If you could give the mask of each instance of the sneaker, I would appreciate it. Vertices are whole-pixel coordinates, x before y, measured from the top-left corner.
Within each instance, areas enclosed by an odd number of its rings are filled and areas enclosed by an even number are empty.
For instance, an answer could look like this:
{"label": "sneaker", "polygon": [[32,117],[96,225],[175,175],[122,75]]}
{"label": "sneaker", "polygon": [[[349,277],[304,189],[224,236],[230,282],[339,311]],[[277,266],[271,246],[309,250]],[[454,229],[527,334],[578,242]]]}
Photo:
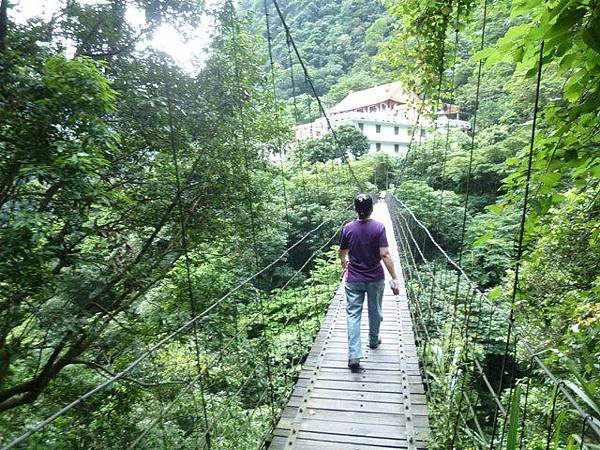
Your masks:
{"label": "sneaker", "polygon": [[358,370],[360,367],[360,359],[358,358],[350,358],[348,361],[348,367],[352,370]]}
{"label": "sneaker", "polygon": [[380,339],[375,343],[369,343],[369,347],[372,349],[377,349],[381,343],[381,339]]}

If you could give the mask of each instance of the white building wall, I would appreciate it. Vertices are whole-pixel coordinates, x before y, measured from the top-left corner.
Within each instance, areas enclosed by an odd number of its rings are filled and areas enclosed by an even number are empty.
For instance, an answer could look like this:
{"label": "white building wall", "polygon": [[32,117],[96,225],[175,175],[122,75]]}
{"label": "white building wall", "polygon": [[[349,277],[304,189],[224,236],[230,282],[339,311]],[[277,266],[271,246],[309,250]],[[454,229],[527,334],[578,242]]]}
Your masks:
{"label": "white building wall", "polygon": [[397,121],[394,123],[383,121],[366,121],[357,120],[355,123],[359,130],[362,123],[362,130],[370,144],[369,153],[385,153],[390,155],[401,156],[405,156],[410,140],[410,123]]}
{"label": "white building wall", "polygon": [[[345,124],[352,124],[360,129],[362,123],[362,131],[366,136],[370,145],[369,152],[374,153],[380,152],[401,157],[405,156],[410,141],[411,127],[416,122],[406,117],[395,114],[389,111],[382,111],[364,112],[352,111],[334,114],[329,118],[333,129]],[[312,138],[318,138],[328,133],[329,129],[327,122],[324,118],[320,118],[309,124],[300,125],[296,129],[296,139],[301,140]],[[468,130],[470,126],[469,122],[452,119],[443,116],[437,119],[438,129],[448,125],[452,128],[456,128]],[[426,128],[432,124],[426,119],[422,119],[421,123]],[[379,132],[376,130],[379,124]]]}

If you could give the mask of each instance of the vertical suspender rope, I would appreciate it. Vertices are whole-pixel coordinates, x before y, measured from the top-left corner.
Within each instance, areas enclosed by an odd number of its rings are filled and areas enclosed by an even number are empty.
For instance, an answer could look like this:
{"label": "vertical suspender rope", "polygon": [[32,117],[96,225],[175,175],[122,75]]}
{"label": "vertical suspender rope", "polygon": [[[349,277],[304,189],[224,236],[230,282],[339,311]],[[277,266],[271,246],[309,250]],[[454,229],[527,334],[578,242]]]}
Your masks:
{"label": "vertical suspender rope", "polygon": [[[289,38],[290,37],[286,36],[286,41],[291,84],[292,88],[292,95],[293,109],[295,121],[297,127],[299,120],[299,116],[297,104],[296,91],[296,86],[294,74],[294,62],[292,56]],[[304,163],[303,156],[302,152],[298,152],[300,167],[300,171],[303,195],[303,202],[306,206],[307,199],[306,188],[306,183],[304,171]]]}
{"label": "vertical suspender rope", "polygon": [[279,137],[280,129],[280,120],[278,108],[276,101],[277,97],[276,88],[273,55],[269,13],[267,0],[263,0],[265,18],[269,60],[271,80],[274,110],[275,116],[275,122],[278,129],[278,133],[277,144],[279,148],[280,166],[280,172],[286,221],[286,225],[288,236],[290,235],[290,218],[289,214],[285,175],[283,143]]}
{"label": "vertical suspender rope", "polygon": [[[169,134],[176,181],[176,199],[178,206],[180,218],[180,224],[182,236],[182,241],[186,274],[186,281],[191,310],[192,319],[197,315],[196,303],[193,291],[193,285],[191,277],[191,268],[189,254],[189,246],[182,196],[178,157],[178,152],[174,126],[170,84],[167,84],[167,91],[168,120],[169,130]],[[200,350],[197,324],[194,320],[192,327],[196,357],[196,362],[198,374],[198,380],[201,396],[201,404],[205,430],[208,430],[208,418],[203,379],[203,370],[200,363]],[[209,432],[205,437],[209,450],[211,445]],[[193,396],[194,402],[196,406],[195,396]]]}
{"label": "vertical suspender rope", "polygon": [[[270,70],[273,99],[273,104],[275,108],[276,119],[276,123],[279,129],[280,123],[280,116],[276,105],[277,96],[275,78],[273,54],[271,30],[270,20],[267,0],[263,0],[266,28],[268,49]],[[278,136],[278,142],[280,158],[280,173],[282,185],[282,190],[286,219],[286,223],[288,238],[291,234],[290,225],[286,187],[284,159],[283,144]],[[302,335],[300,323],[300,316],[297,301],[294,304],[294,309],[297,319],[296,323],[297,329],[297,338],[299,346],[298,350],[300,354],[302,346]]]}
{"label": "vertical suspender rope", "polygon": [[[479,107],[480,99],[481,78],[483,65],[483,61],[479,61],[476,86],[475,104],[469,155],[469,159],[466,182],[466,190],[462,221],[458,260],[459,267],[462,261],[466,224],[469,202],[471,187],[472,168],[475,144],[477,120],[477,115]],[[480,51],[484,48],[485,42],[487,19],[487,0],[483,0],[483,11],[482,28],[480,46]],[[456,298],[457,300],[460,281],[460,273],[458,273],[455,289],[455,301],[451,329],[451,336],[450,341],[452,344],[456,315]],[[466,375],[464,373],[461,382],[461,393],[457,407],[459,413],[462,406],[462,400],[464,393],[464,386]],[[463,347],[465,350],[465,359],[467,359],[469,347],[467,342],[468,338],[468,321],[467,323]],[[455,423],[453,432],[452,443],[453,448],[458,435],[458,428]],[[478,317],[481,313],[481,300]],[[469,306],[469,317],[471,312]]]}
{"label": "vertical suspender rope", "polygon": [[323,116],[334,140],[340,152],[340,157],[344,164],[348,165],[348,170],[352,178],[359,190],[364,191],[364,187],[358,179],[349,163],[347,156],[341,147],[341,144],[337,135],[326,112],[322,102],[318,95],[303,59],[302,59],[286,21],[278,3],[277,0],[271,0],[274,5],[281,22],[288,37],[291,45],[300,63],[304,73],[305,79],[309,85],[315,96],[316,101],[322,116]]}
{"label": "vertical suspender rope", "polygon": [[[441,97],[444,74],[445,66],[445,51],[446,47],[445,43],[446,37],[446,30],[444,30],[444,36],[442,40],[440,51],[440,62],[438,70],[438,75],[437,98],[435,99],[434,116],[434,131],[432,145],[432,155],[437,143],[437,133],[438,129],[437,120],[435,120],[435,114],[439,108],[439,104],[444,104],[441,101]],[[433,278],[430,291],[429,302],[431,305],[435,300],[435,284],[434,282],[437,270],[437,265],[435,259],[433,261]],[[448,5],[452,5],[452,0],[450,0]],[[442,191],[440,191],[440,204],[441,202],[441,197]]]}
{"label": "vertical suspender rope", "polygon": [[[292,86],[293,109],[295,121],[297,126],[299,122],[299,115],[296,94],[296,85],[294,73],[294,62],[291,50],[291,45],[289,36],[286,35],[286,42],[290,75],[291,86]],[[318,304],[319,297],[315,290],[314,276],[310,275],[310,283],[307,289],[310,293],[313,299],[313,309],[317,333],[320,326]],[[306,183],[304,171],[304,156],[301,151],[298,152],[300,167],[303,196],[303,202],[306,208],[307,206],[307,200]],[[321,197],[319,191],[320,190],[318,182],[318,170],[316,173],[317,178],[316,182],[317,192],[317,201],[319,201]],[[308,212],[306,212],[306,217],[309,218]]]}
{"label": "vertical suspender rope", "polygon": [[[452,317],[450,335],[449,344],[449,348],[452,348],[454,343],[454,329],[457,306],[460,287],[460,272],[458,272],[455,288],[455,292],[452,310]],[[452,87],[454,88],[455,73],[459,38],[459,23],[460,3],[457,3],[457,14],[455,36],[455,43],[454,60],[452,74]],[[448,119],[446,126],[446,143],[444,149],[442,172],[442,179],[445,175],[446,158],[449,145],[450,119]],[[462,232],[464,236],[464,229],[466,225],[466,213],[467,207],[465,202],[465,220],[462,225]],[[442,197],[443,189],[440,198],[440,209],[442,209]]]}
{"label": "vertical suspender rope", "polygon": [[[501,392],[504,373],[515,317],[516,299],[516,294],[519,282],[519,270],[520,270],[523,247],[525,224],[528,207],[529,195],[535,139],[539,102],[543,63],[544,45],[544,40],[540,45],[538,67],[533,116],[525,183],[525,189],[520,221],[520,226],[517,244],[517,249],[513,287],[511,297],[511,304],[508,328],[498,387],[498,395]],[[493,450],[493,446],[497,424],[498,409],[496,406],[494,414],[494,422],[489,450]],[[512,385],[509,392],[512,394]]]}

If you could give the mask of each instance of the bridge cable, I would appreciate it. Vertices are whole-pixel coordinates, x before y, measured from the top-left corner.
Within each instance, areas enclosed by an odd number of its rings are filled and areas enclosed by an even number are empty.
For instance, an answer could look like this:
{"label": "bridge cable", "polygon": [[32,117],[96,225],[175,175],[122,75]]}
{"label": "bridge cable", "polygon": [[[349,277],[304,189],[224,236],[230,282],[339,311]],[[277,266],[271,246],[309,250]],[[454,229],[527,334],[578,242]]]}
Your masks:
{"label": "bridge cable", "polygon": [[[523,203],[520,220],[520,225],[517,244],[517,251],[515,261],[514,275],[509,321],[504,354],[502,360],[500,376],[498,387],[499,393],[502,388],[503,379],[505,367],[513,325],[515,318],[516,296],[519,280],[519,272],[521,264],[526,216],[527,216],[530,185],[537,120],[543,63],[544,41],[542,41],[540,45],[538,67],[533,114],[533,118],[528,156]],[[493,450],[493,446],[496,428],[496,423],[494,422],[491,439],[490,450]],[[512,395],[513,387],[511,383],[509,399]],[[497,409],[494,415],[496,417]]]}
{"label": "bridge cable", "polygon": [[294,243],[286,248],[279,256],[259,270],[244,278],[236,285],[225,294],[211,304],[193,318],[187,321],[152,346],[146,351],[142,353],[133,361],[121,371],[75,399],[39,423],[33,426],[26,432],[5,446],[0,450],[7,450],[16,446],[81,403],[98,392],[106,388],[121,379],[135,368],[155,352],[183,332],[191,328],[193,324],[205,318],[222,303],[243,287],[276,265],[286,257],[290,251],[296,248],[333,219],[331,217],[325,219],[315,227],[310,230]]}
{"label": "bridge cable", "polygon": [[[296,94],[296,82],[294,74],[294,63],[289,36],[286,35],[286,43],[291,85],[292,89],[292,96],[293,110],[296,126],[300,123]],[[315,287],[315,280],[311,275],[308,290],[313,299],[313,313],[315,320],[315,328],[317,333],[320,326],[318,302],[319,304],[319,297],[316,292]],[[303,203],[305,206],[305,214],[307,218],[312,217],[308,210],[306,187],[306,183],[304,171],[304,158],[303,151],[297,151],[300,165],[300,171],[303,196]],[[317,201],[319,202],[322,197],[320,193],[320,187],[318,181],[318,169],[315,164],[316,185],[317,191]]]}
{"label": "bridge cable", "polygon": [[284,29],[292,47],[303,70],[305,78],[309,85],[317,102],[320,111],[326,122],[332,136],[340,152],[340,156],[342,160],[347,166],[350,174],[352,178],[359,190],[364,191],[364,186],[357,178],[349,162],[339,139],[324,108],[323,104],[315,88],[305,63],[297,47],[284,16],[277,1],[278,0],[272,0]]}
{"label": "bridge cable", "polygon": [[[186,278],[186,284],[190,305],[192,318],[196,316],[197,312],[197,306],[194,294],[191,272],[191,266],[189,252],[188,231],[186,225],[182,196],[178,156],[178,148],[176,140],[173,116],[173,110],[171,94],[171,87],[169,83],[167,88],[168,123],[169,129],[169,136],[175,173],[176,185],[177,192],[176,195],[180,217],[180,221]],[[196,362],[200,392],[201,405],[203,418],[206,426],[208,426],[208,421],[205,395],[202,377],[203,371],[200,361],[200,349],[197,325],[195,321],[192,325],[192,330]],[[196,399],[193,395],[194,403],[194,408],[198,417]],[[206,438],[209,444],[210,449],[210,437],[208,434]]]}
{"label": "bridge cable", "polygon": [[[329,239],[310,255],[300,268],[296,270],[292,276],[287,280],[283,286],[278,289],[285,290],[297,276],[303,272],[303,271],[314,258],[323,251],[323,249],[329,246],[339,231],[337,227],[335,231],[329,238]],[[248,382],[252,380],[254,375],[258,369],[258,365],[243,381],[242,385],[238,389],[238,391],[232,396],[234,397],[241,392]],[[227,410],[226,409],[222,409],[221,413],[215,416],[211,430],[218,424],[220,419]],[[269,391],[270,387],[268,385],[262,392],[256,403],[260,404]],[[287,319],[281,326],[282,330],[286,328],[294,317],[293,315],[288,315]],[[247,421],[253,418],[255,413],[259,410],[256,407],[251,414],[245,417]],[[250,326],[252,323],[248,323],[246,327]]]}
{"label": "bridge cable", "polygon": [[[279,289],[284,290],[289,287],[292,281],[303,272],[310,262],[328,246],[339,232],[339,228],[336,228],[334,233],[327,239],[328,240],[312,253],[303,264],[303,265],[294,272]],[[230,347],[253,323],[249,320],[243,328],[238,330],[236,334],[223,343],[220,350],[207,361],[206,365],[212,367],[219,363]],[[223,414],[213,417],[212,424],[207,427],[207,433],[214,429],[215,424],[222,415]],[[253,318],[260,316],[266,307],[266,304],[261,304],[258,311],[254,314]],[[290,315],[281,327],[285,328],[294,317]],[[200,378],[196,376],[189,382],[187,386],[191,386]],[[258,368],[258,366],[246,379],[251,378]],[[171,409],[173,404],[164,411],[164,415]],[[130,448],[134,448],[140,440],[137,440]],[[150,427],[155,426],[158,422],[153,421]],[[148,429],[143,432],[144,436],[150,430]],[[271,388],[268,384],[266,390]],[[189,387],[184,389],[189,389]]]}
{"label": "bridge cable", "polygon": [[[420,247],[407,222],[401,214],[395,214],[396,219],[393,223],[399,231],[401,246],[404,242],[403,251],[412,255],[412,251],[405,245],[412,241],[421,258],[424,261],[426,269],[432,277],[432,281],[441,291],[442,289],[437,283],[430,268],[430,264]],[[414,304],[417,308],[417,313],[415,317],[417,325],[425,329],[426,334],[428,334],[427,327],[419,317],[423,318],[422,310],[420,310],[420,296],[414,293],[411,282],[410,281],[407,285],[409,295],[412,295],[413,301],[409,302],[409,306]],[[412,257],[412,264],[405,258],[404,268],[412,272],[411,266],[414,267],[414,272],[421,287],[426,287],[421,278],[418,269],[416,269],[416,261]],[[428,373],[427,364],[428,366],[426,355],[427,349],[419,345],[420,354],[424,367],[424,371]],[[480,369],[490,392],[494,398],[495,393],[482,369]],[[469,407],[473,413],[473,418],[478,428],[482,428],[473,410],[472,404],[468,402]],[[432,401],[428,388],[426,395],[429,401]],[[462,411],[459,410],[459,416],[465,421]],[[395,207],[390,200],[391,210],[395,211]],[[436,324],[437,331],[442,331],[440,325]],[[404,226],[400,225],[399,218],[404,222]],[[497,403],[501,401],[496,398]],[[480,364],[476,364],[481,368]],[[428,378],[425,378],[426,383]]]}
{"label": "bridge cable", "polygon": [[280,129],[281,129],[280,116],[278,109],[278,105],[276,101],[277,97],[273,55],[271,28],[269,14],[267,4],[267,0],[263,0],[266,29],[270,72],[270,76],[272,91],[272,101],[278,133],[277,138],[277,146],[279,147],[280,167],[280,171],[282,186],[282,190],[286,219],[287,232],[290,234],[290,220],[289,216],[285,177],[284,156],[283,144],[279,135]]}
{"label": "bridge cable", "polygon": [[[516,326],[513,321],[513,326],[512,331],[513,335],[520,339],[520,343],[542,371],[559,389],[570,404],[580,417],[585,420],[587,418],[588,429],[593,430],[600,438],[600,427],[594,418],[589,416],[581,407],[556,376],[552,372],[541,359],[539,355],[527,341],[520,330]],[[461,273],[467,283],[480,294],[483,294],[483,298],[486,304],[496,310],[495,303],[491,301],[483,291],[479,289],[476,283],[471,280],[462,267],[458,266],[457,264],[440,245],[435,239],[427,227],[417,218],[412,210],[403,202],[394,195],[393,198],[409,215],[418,227],[422,229],[426,234],[428,238],[434,246],[448,262],[454,268]],[[506,413],[501,404],[497,402],[498,409],[504,414]],[[511,323],[507,317],[507,323]],[[477,362],[476,357],[473,361]]]}
{"label": "bridge cable", "polygon": [[[481,81],[483,65],[483,61],[480,60],[478,66],[475,97],[475,104],[473,117],[467,174],[465,190],[465,196],[462,220],[461,233],[459,246],[458,265],[461,265],[462,261],[464,243],[468,210],[471,190],[472,170],[476,136],[477,130],[477,115],[480,103]],[[483,0],[483,10],[482,27],[480,45],[480,51],[484,49],[485,45],[487,18],[487,0]],[[451,330],[451,336],[450,341],[453,342],[453,337],[455,322],[457,301],[460,279],[460,275],[457,271],[454,306]],[[469,348],[468,341],[468,320],[465,328],[464,345],[465,353],[464,357],[467,361]],[[464,395],[464,387],[466,376],[463,376],[461,383],[461,393],[457,409],[460,411]],[[458,433],[458,428],[456,423],[453,428],[453,434],[451,444],[453,449]],[[478,320],[481,316],[481,307],[483,296],[480,297]],[[470,316],[471,310],[470,305],[467,310]]]}
{"label": "bridge cable", "polygon": [[[297,103],[296,85],[294,73],[294,63],[291,50],[291,46],[290,41],[288,36],[286,34],[286,40],[287,52],[290,75],[291,84],[292,90],[292,96],[293,110],[296,126],[299,125],[299,115]],[[300,166],[300,171],[303,195],[303,202],[306,206],[306,200],[307,196],[306,191],[306,183],[304,171],[304,157],[303,152],[299,151],[298,153]]]}

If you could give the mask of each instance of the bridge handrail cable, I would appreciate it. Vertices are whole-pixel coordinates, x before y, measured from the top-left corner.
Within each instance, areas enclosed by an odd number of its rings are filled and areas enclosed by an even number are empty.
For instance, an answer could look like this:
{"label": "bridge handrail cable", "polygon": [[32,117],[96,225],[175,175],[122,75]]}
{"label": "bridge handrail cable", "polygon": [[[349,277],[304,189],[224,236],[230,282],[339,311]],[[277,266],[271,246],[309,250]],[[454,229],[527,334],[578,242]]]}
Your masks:
{"label": "bridge handrail cable", "polygon": [[[514,332],[515,336],[519,337],[519,341],[538,366],[557,387],[581,418],[586,421],[591,429],[600,437],[600,426],[596,423],[597,419],[592,417],[583,410],[580,405],[562,384],[560,380],[548,367],[541,359],[538,355],[539,353],[534,350],[532,345],[526,340],[521,330],[515,327]],[[414,221],[425,233],[432,244],[446,260],[464,279],[474,291],[478,293],[489,306],[495,309],[497,305],[489,299],[488,294],[480,289],[478,285],[470,278],[463,268],[456,263],[453,259],[435,239],[428,228],[419,220],[411,209],[401,200],[392,193],[391,198],[399,204],[410,216]]]}
{"label": "bridge handrail cable", "polygon": [[[209,306],[148,349],[125,368],[108,379],[74,400],[26,432],[3,447],[2,450],[8,450],[23,442],[31,436],[36,433],[73,408],[98,392],[103,390],[124,377],[156,351],[186,330],[190,328],[193,324],[201,320],[226,300],[239,290],[284,259],[289,252],[300,245],[310,236],[319,230],[328,223],[332,221],[335,217],[329,217],[324,220],[315,227],[306,233],[293,244],[288,247],[273,261],[244,279],[233,288]],[[300,272],[296,271],[292,276],[295,277]],[[324,247],[314,252],[311,258],[319,251]]]}

